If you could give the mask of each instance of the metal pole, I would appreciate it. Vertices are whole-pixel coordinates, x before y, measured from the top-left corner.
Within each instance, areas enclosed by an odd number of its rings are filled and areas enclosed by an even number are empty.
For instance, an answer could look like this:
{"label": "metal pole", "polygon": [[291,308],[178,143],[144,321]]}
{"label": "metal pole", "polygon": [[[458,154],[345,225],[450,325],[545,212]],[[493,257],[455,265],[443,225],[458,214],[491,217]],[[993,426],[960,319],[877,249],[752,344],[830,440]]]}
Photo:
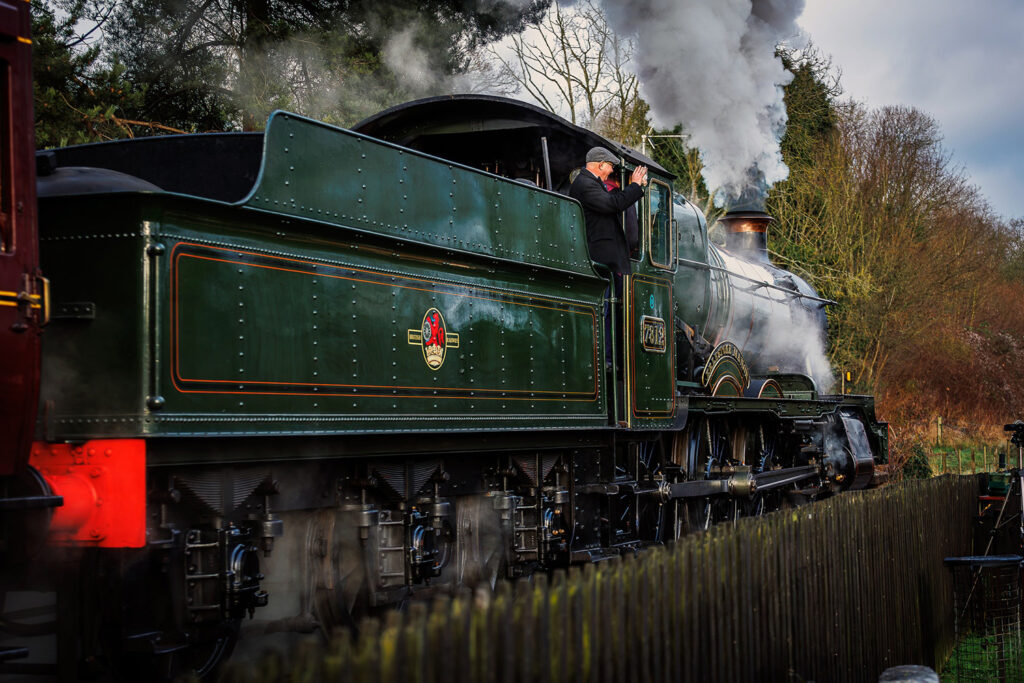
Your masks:
{"label": "metal pole", "polygon": [[658,138],[679,139],[684,140],[689,138],[690,134],[681,134],[675,135],[671,134],[659,135],[652,135],[646,134],[641,136],[641,152],[644,156],[648,156],[647,147],[647,141],[654,138]]}
{"label": "metal pole", "polygon": [[547,138],[545,137],[541,137],[541,142],[545,176],[546,184],[546,188],[551,191],[555,191],[552,185],[551,171],[548,147]]}

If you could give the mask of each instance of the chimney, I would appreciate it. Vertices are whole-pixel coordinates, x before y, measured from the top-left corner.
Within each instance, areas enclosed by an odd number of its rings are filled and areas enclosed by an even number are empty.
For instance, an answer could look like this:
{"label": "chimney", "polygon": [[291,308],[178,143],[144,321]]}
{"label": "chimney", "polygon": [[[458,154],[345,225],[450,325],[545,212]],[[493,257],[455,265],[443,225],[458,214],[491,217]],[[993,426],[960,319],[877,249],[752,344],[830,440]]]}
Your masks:
{"label": "chimney", "polygon": [[732,253],[746,260],[763,263],[769,263],[766,238],[768,225],[774,220],[770,215],[762,211],[740,210],[742,211],[731,211],[718,219],[726,229],[726,249]]}

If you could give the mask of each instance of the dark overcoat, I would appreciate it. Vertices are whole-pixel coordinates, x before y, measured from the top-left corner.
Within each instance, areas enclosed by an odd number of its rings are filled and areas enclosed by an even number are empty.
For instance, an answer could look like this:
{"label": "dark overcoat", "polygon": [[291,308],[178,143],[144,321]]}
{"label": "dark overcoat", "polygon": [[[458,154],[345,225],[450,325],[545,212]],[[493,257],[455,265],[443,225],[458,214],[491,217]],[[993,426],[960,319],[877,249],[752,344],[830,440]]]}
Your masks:
{"label": "dark overcoat", "polygon": [[583,168],[570,187],[569,196],[579,201],[583,208],[589,252],[592,260],[607,265],[615,272],[630,273],[629,254],[628,247],[621,223],[623,211],[642,197],[644,191],[637,183],[630,183],[622,192],[608,192],[601,181],[594,174]]}

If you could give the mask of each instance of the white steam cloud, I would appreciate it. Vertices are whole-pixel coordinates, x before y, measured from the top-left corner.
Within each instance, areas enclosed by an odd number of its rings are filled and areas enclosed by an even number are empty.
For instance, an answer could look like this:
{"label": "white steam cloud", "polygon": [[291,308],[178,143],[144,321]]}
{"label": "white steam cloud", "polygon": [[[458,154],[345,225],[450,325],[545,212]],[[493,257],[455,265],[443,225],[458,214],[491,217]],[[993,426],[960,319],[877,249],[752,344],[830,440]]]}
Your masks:
{"label": "white steam cloud", "polygon": [[778,146],[787,121],[782,89],[793,77],[775,54],[776,45],[801,35],[795,19],[803,12],[804,0],[634,0],[630,2],[609,1],[602,3],[611,25],[620,35],[633,37],[637,43],[636,62],[643,97],[650,103],[655,123],[666,128],[681,123],[691,136],[690,143],[701,150],[707,188],[720,191],[719,200],[739,197],[748,184],[748,177],[759,172],[768,186],[789,176]]}
{"label": "white steam cloud", "polygon": [[777,366],[784,372],[795,372],[805,374],[811,377],[821,393],[829,393],[834,385],[835,379],[826,351],[826,341],[817,319],[801,306],[790,305],[785,315],[775,310],[764,322],[760,330],[762,345],[758,353],[770,363]]}
{"label": "white steam cloud", "polygon": [[[834,386],[834,378],[826,350],[827,343],[824,317],[817,302],[800,298],[799,295],[815,296],[813,288],[790,275],[779,276],[779,272],[747,258],[745,254],[712,247],[730,275],[731,296],[721,303],[724,308],[719,318],[722,329],[712,331],[717,341],[730,341],[740,346],[754,374],[761,375],[775,368],[784,373],[801,373],[812,378],[820,392],[827,393]],[[754,283],[770,283],[783,289],[758,287]]]}
{"label": "white steam cloud", "polygon": [[396,76],[400,83],[414,92],[431,92],[444,80],[444,74],[432,66],[431,55],[417,44],[417,38],[420,34],[421,28],[417,23],[413,23],[386,40],[382,50],[382,56],[385,64]]}

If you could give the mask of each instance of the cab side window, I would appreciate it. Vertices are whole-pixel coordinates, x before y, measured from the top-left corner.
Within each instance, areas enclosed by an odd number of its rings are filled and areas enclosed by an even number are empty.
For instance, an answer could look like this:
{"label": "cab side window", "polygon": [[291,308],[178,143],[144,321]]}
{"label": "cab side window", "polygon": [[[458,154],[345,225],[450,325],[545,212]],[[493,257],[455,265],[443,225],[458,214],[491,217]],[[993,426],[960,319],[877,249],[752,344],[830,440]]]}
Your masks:
{"label": "cab side window", "polygon": [[672,203],[669,185],[653,179],[649,186],[648,194],[646,224],[646,231],[649,247],[650,257],[652,264],[659,267],[672,269],[673,265]]}

